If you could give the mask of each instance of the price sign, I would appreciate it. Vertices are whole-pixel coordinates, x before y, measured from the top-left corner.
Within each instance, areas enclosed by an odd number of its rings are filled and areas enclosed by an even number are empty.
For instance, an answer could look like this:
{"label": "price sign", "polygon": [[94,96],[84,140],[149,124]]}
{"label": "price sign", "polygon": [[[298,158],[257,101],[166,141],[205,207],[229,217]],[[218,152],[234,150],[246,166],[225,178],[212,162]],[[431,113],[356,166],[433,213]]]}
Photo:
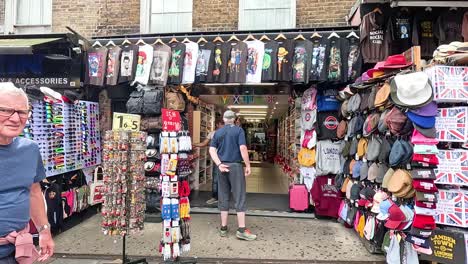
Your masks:
{"label": "price sign", "polygon": [[115,112],[113,115],[113,120],[112,125],[113,123],[112,129],[115,130],[122,130],[139,131],[140,129],[141,116],[139,115],[132,114],[120,113]]}

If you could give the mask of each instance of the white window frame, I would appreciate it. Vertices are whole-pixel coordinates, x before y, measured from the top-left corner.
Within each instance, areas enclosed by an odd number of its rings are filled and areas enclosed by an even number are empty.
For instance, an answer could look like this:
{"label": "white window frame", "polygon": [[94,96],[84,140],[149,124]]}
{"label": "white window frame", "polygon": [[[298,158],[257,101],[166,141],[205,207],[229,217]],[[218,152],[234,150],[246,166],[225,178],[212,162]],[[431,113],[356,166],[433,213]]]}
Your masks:
{"label": "white window frame", "polygon": [[[239,0],[238,24],[238,29],[241,30],[260,30],[258,29],[247,28],[245,24],[244,15],[245,5],[246,1],[255,1],[253,0]],[[277,29],[282,29],[295,28],[296,26],[296,0],[290,0],[291,4],[290,13],[290,21],[291,27],[279,28]]]}
{"label": "white window frame", "polygon": [[[151,11],[152,9],[151,4],[152,0],[140,0],[140,33],[153,33],[155,32],[151,32],[151,15],[152,15]],[[190,28],[189,32],[193,30],[193,2],[192,5],[191,10],[192,8],[190,23]],[[195,1],[197,0],[192,0]]]}
{"label": "white window frame", "polygon": [[17,33],[17,29],[34,29],[34,34],[46,33],[50,33],[52,31],[52,10],[53,1],[51,1],[49,13],[51,14],[51,19],[50,17],[51,24],[37,24],[27,25],[17,24],[18,0],[5,0],[5,5],[4,26],[4,34],[13,34]]}

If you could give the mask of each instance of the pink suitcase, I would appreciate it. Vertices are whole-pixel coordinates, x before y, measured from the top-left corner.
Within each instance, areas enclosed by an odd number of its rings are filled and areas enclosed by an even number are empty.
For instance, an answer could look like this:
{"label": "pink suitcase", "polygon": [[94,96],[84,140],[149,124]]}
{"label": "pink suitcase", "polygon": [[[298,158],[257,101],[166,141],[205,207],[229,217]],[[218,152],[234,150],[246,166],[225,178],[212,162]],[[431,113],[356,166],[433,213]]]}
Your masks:
{"label": "pink suitcase", "polygon": [[305,185],[293,185],[289,190],[289,198],[290,200],[289,205],[290,209],[294,210],[295,211],[304,211],[308,209],[309,205],[309,194],[307,190]]}

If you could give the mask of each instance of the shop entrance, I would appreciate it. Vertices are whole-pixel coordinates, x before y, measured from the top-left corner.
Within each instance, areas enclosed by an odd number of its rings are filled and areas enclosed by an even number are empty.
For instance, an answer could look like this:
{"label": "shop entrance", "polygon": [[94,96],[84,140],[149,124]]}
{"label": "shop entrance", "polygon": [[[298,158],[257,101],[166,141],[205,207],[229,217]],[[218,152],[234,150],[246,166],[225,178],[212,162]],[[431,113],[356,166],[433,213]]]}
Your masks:
{"label": "shop entrance", "polygon": [[[213,123],[222,120],[222,113],[229,108],[238,114],[237,124],[244,128],[252,169],[252,175],[247,178],[247,199],[249,210],[284,211],[289,211],[288,189],[289,183],[288,176],[273,162],[279,151],[280,138],[278,133],[279,119],[287,115],[290,104],[289,95],[285,90],[279,90],[278,94],[250,95],[245,93],[241,95],[231,94],[218,94],[200,95],[200,100],[209,105],[213,105],[214,118]],[[217,203],[206,203],[212,196],[212,181],[211,172],[200,172],[199,193],[191,201],[191,205],[195,207],[217,207]],[[200,148],[200,162],[211,164],[208,149]],[[202,125],[201,134],[204,135]],[[210,176],[203,177],[206,173]]]}

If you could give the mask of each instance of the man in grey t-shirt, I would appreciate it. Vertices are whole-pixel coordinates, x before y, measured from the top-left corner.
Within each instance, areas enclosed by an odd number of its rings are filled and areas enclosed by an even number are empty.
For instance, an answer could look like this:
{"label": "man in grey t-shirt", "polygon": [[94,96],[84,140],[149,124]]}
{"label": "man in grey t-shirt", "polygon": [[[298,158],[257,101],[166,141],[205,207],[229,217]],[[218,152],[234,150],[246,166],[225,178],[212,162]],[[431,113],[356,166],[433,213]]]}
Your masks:
{"label": "man in grey t-shirt", "polygon": [[[0,263],[16,263],[15,256],[15,243],[18,237],[6,240],[7,236],[15,237],[15,232],[23,234],[20,242],[23,247],[29,244],[29,248],[23,248],[18,252],[23,252],[26,256],[31,255],[35,252],[32,236],[28,235],[28,223],[31,218],[39,233],[39,244],[40,248],[39,261],[45,261],[53,255],[54,245],[45,208],[44,200],[41,190],[40,181],[46,177],[38,144],[28,139],[18,137],[24,129],[29,116],[29,106],[27,97],[23,91],[17,88],[11,83],[0,83],[0,129],[0,238]],[[34,260],[37,255],[31,256]]]}

